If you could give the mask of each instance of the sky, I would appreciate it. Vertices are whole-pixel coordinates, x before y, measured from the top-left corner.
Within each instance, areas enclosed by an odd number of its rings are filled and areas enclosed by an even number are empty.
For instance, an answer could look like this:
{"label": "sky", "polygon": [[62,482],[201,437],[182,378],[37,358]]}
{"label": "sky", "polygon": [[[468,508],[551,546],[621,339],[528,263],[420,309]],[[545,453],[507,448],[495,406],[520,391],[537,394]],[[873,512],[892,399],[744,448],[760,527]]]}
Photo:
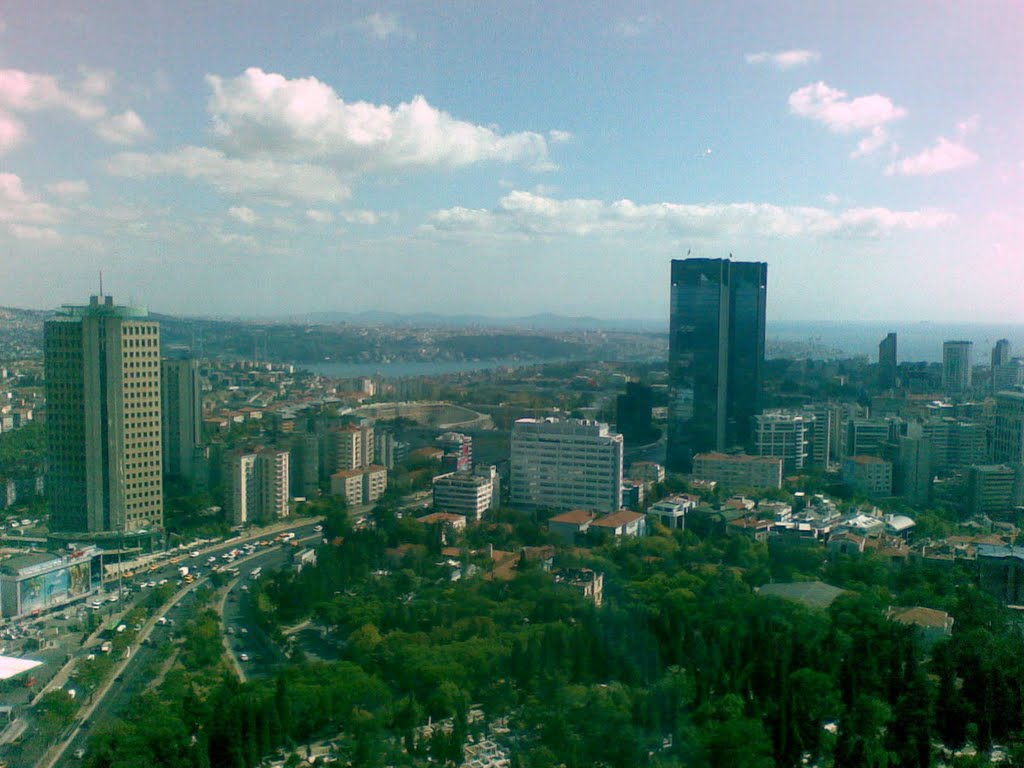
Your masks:
{"label": "sky", "polygon": [[101,270],[107,294],[166,313],[247,316],[374,310],[515,316],[541,312],[621,318],[662,318],[668,315],[670,259],[691,256],[768,262],[769,320],[899,320],[1024,322],[1024,60],[1024,7],[1017,2],[633,2],[223,2],[6,0],[0,7],[0,305],[40,309],[81,302],[97,290]]}

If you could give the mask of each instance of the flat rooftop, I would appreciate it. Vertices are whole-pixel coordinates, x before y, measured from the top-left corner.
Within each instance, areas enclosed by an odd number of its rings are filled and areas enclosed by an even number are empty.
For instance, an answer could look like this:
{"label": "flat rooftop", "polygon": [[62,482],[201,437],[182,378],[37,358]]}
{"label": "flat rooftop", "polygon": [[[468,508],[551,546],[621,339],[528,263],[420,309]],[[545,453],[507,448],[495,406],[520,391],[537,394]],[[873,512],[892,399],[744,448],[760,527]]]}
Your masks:
{"label": "flat rooftop", "polygon": [[0,681],[9,679],[42,665],[42,662],[14,657],[8,656],[0,656]]}

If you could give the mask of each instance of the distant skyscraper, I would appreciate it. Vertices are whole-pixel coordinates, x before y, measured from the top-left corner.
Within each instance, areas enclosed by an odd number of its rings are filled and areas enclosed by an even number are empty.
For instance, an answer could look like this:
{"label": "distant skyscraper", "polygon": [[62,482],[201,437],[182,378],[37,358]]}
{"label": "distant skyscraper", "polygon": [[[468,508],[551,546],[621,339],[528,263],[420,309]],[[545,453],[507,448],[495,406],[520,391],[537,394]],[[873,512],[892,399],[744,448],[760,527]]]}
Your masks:
{"label": "distant skyscraper", "polygon": [[169,475],[193,478],[193,462],[196,450],[200,446],[202,433],[201,385],[197,359],[177,359],[161,361],[161,380],[164,472]]}
{"label": "distant skyscraper", "polygon": [[896,387],[897,383],[897,336],[896,332],[890,332],[879,344],[878,363],[879,367],[878,376],[879,386],[883,389],[891,389]]}
{"label": "distant skyscraper", "polygon": [[160,352],[159,323],[147,320],[146,310],[114,305],[112,297],[92,297],[88,306],[65,306],[58,317],[45,323],[44,340],[48,467],[46,487],[50,505],[50,531],[100,533],[129,531],[163,525]]}
{"label": "distant skyscraper", "polygon": [[733,262],[727,258],[672,260],[671,281],[669,376],[669,406],[667,464],[673,470],[686,472],[692,470],[692,458],[695,453],[723,450],[729,445],[750,443],[753,416],[759,412],[762,372],[764,359],[767,264],[759,262]]}
{"label": "distant skyscraper", "polygon": [[972,378],[972,359],[973,341],[946,341],[943,346],[943,391],[950,394],[958,394],[970,390]]}
{"label": "distant skyscraper", "polygon": [[991,357],[991,364],[993,368],[1006,364],[1010,361],[1011,347],[1009,340],[1005,339],[1001,339],[997,341],[992,350]]}

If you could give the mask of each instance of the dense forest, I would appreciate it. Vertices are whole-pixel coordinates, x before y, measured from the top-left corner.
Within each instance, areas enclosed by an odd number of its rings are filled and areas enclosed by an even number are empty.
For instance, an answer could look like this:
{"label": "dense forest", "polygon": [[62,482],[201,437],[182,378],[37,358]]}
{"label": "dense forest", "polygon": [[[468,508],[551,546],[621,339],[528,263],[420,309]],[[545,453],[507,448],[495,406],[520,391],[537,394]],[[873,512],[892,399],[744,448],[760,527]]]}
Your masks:
{"label": "dense forest", "polygon": [[[252,768],[276,750],[320,738],[335,739],[343,761],[358,766],[459,764],[467,739],[499,720],[507,725],[503,738],[516,766],[699,766],[736,768],[811,765],[847,768],[938,765],[942,752],[973,744],[981,754],[1001,744],[1011,765],[1024,765],[1024,642],[1010,613],[975,588],[970,571],[895,570],[870,556],[823,563],[823,554],[776,553],[746,538],[700,539],[691,533],[660,531],[644,539],[559,552],[559,564],[591,567],[606,574],[604,602],[599,608],[537,566],[522,567],[511,581],[488,577],[489,558],[465,552],[464,559],[479,562],[480,574],[452,582],[440,563],[438,536],[380,507],[375,528],[350,530],[343,512],[331,516],[317,567],[264,580],[253,599],[265,627],[283,643],[282,628],[311,618],[338,657],[328,661],[305,660],[300,649],[277,678],[241,684],[221,665],[216,615],[203,613],[185,631],[182,662],[127,720],[93,735],[89,766],[216,766]],[[754,585],[782,577],[823,578],[847,590],[824,612],[756,593]],[[886,619],[887,606],[911,602],[950,611],[956,620],[952,636],[927,651],[913,628]],[[496,546],[542,543],[546,535],[528,519],[478,527],[472,545],[491,537]],[[987,765],[985,754],[947,759],[949,765]],[[427,718],[447,724],[424,736]],[[407,543],[400,564],[392,548]]]}

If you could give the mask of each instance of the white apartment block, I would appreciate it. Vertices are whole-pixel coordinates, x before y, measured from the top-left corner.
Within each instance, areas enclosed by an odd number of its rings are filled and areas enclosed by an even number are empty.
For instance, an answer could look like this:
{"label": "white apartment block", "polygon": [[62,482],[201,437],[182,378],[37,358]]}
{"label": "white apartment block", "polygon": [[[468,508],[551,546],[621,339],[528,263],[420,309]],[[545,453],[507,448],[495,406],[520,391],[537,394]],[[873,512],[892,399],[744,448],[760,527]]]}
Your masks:
{"label": "white apartment block", "polygon": [[777,457],[782,459],[784,472],[789,473],[802,471],[809,464],[810,446],[816,417],[811,413],[799,413],[778,410],[755,415],[754,422],[755,453],[762,457]]}
{"label": "white apartment block", "polygon": [[373,503],[383,494],[387,487],[387,469],[381,466],[371,465],[366,467],[339,471],[331,475],[331,494],[343,497],[349,506],[360,506]]}
{"label": "white apartment block", "polygon": [[519,419],[513,426],[511,441],[511,478],[510,497],[513,506],[530,509],[547,508],[558,510],[587,509],[603,512],[614,512],[620,510],[622,498],[623,436],[610,431],[607,424],[588,420],[547,418],[543,419]]}
{"label": "white apartment block", "polygon": [[229,519],[236,526],[260,522],[269,522],[288,516],[290,496],[290,456],[288,451],[264,448],[260,448],[253,451],[235,451],[227,455],[225,462],[225,480]]}

